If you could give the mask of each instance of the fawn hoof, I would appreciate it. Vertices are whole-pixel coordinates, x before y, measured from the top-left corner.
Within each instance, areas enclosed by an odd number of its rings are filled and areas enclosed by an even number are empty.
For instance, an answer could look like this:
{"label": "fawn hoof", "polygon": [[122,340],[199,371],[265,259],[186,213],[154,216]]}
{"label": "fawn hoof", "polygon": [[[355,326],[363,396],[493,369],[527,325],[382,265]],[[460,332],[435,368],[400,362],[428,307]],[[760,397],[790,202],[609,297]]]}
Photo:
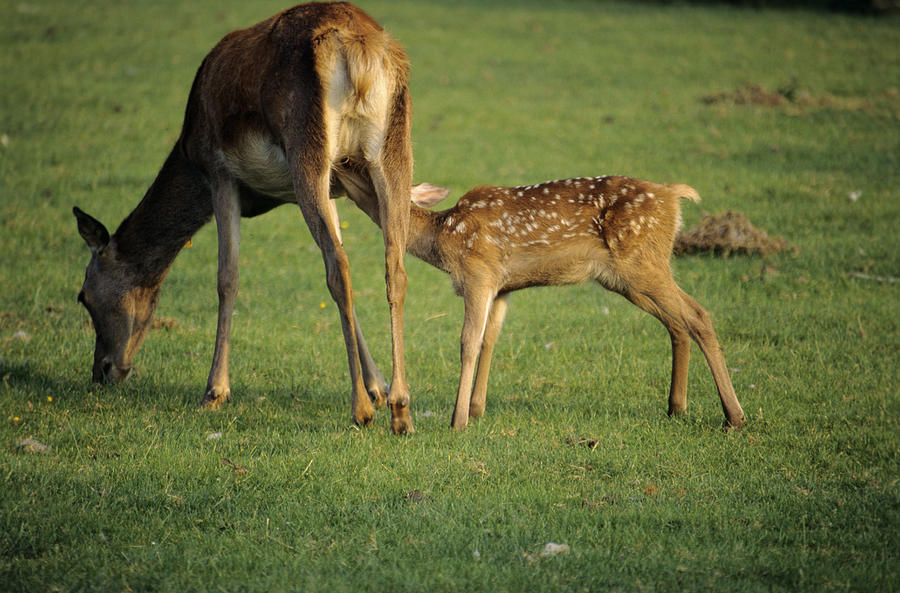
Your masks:
{"label": "fawn hoof", "polygon": [[477,418],[483,415],[485,410],[485,404],[470,404],[469,411],[469,418]]}
{"label": "fawn hoof", "polygon": [[230,399],[230,390],[225,390],[224,392],[218,393],[212,389],[208,389],[202,399],[198,409],[202,411],[216,411],[222,408]]}
{"label": "fawn hoof", "polygon": [[467,427],[468,419],[468,415],[462,413],[458,413],[458,411],[454,410],[450,426],[451,429],[460,431],[465,429]]}
{"label": "fawn hoof", "polygon": [[723,427],[726,432],[730,432],[732,431],[741,429],[745,425],[746,421],[746,417],[742,415],[734,418],[727,418],[724,423]]}
{"label": "fawn hoof", "polygon": [[466,429],[467,427],[467,422],[451,422],[450,429],[456,431],[462,431]]}

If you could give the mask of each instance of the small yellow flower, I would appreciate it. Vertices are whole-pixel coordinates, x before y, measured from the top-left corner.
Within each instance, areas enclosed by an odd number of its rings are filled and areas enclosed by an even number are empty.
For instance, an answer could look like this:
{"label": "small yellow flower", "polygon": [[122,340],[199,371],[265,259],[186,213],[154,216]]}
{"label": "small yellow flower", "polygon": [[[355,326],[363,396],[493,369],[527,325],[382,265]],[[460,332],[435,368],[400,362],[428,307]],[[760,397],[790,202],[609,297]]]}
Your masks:
{"label": "small yellow flower", "polygon": [[342,228],[340,229],[346,229],[349,227],[349,223],[346,221],[341,221],[340,227]]}
{"label": "small yellow flower", "polygon": [[322,309],[326,308],[326,301],[325,303],[324,301],[320,303],[320,308]]}
{"label": "small yellow flower", "polygon": [[52,402],[53,400],[52,396],[48,396],[47,399],[48,402]]}
{"label": "small yellow flower", "polygon": [[17,423],[20,421],[20,418],[17,416],[13,418],[13,421]]}

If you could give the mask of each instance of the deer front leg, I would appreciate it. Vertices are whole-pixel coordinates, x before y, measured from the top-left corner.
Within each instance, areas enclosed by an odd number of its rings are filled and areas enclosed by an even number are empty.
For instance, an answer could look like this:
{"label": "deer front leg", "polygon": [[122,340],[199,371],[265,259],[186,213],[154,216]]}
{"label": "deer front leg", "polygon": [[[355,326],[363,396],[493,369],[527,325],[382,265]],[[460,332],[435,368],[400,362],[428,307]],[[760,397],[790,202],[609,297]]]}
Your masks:
{"label": "deer front leg", "polygon": [[214,188],[214,208],[218,239],[218,260],[217,287],[219,303],[216,338],[212,365],[209,375],[206,390],[200,405],[200,409],[213,410],[220,409],[230,398],[229,368],[230,338],[230,331],[239,278],[240,208],[238,193],[232,181],[221,180]]}
{"label": "deer front leg", "polygon": [[478,358],[478,364],[474,387],[469,408],[469,417],[473,418],[481,416],[485,410],[486,400],[486,393],[493,351],[505,318],[508,306],[508,293],[497,297],[494,301],[489,314],[480,354]]}
{"label": "deer front leg", "polygon": [[488,317],[494,297],[488,290],[466,287],[465,300],[465,310],[460,349],[461,366],[460,377],[456,402],[450,427],[459,430],[466,428],[470,411],[472,392],[472,384],[485,333]]}

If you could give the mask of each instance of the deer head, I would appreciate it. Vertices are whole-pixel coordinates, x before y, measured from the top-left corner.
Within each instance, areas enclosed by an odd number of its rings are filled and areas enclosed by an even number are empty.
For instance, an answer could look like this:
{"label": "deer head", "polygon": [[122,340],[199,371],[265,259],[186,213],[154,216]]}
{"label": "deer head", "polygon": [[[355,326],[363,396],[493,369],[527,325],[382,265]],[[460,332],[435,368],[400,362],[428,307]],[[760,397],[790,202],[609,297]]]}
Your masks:
{"label": "deer head", "polygon": [[92,371],[93,382],[122,382],[130,376],[132,369],[132,362],[145,337],[158,301],[159,285],[143,286],[123,262],[117,249],[116,244],[103,224],[76,207],[73,211],[78,223],[78,231],[89,247],[92,255],[86,270],[84,284],[77,298],[90,314],[96,334],[96,341]]}

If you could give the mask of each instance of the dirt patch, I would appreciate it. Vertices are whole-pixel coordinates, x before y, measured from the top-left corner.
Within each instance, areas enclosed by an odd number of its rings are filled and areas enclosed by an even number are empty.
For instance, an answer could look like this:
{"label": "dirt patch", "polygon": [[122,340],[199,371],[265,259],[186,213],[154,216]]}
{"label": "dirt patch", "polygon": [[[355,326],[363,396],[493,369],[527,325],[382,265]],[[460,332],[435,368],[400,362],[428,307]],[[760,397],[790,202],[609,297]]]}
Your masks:
{"label": "dirt patch", "polygon": [[717,104],[751,105],[772,106],[782,105],[789,102],[788,96],[782,91],[774,92],[765,89],[762,85],[754,83],[749,83],[738,87],[732,91],[726,91],[703,96],[701,99],[704,103],[712,105]]}
{"label": "dirt patch", "polygon": [[152,329],[157,330],[161,329],[170,330],[178,327],[179,323],[175,318],[162,316],[164,317],[155,317],[152,321]]}
{"label": "dirt patch", "polygon": [[900,92],[894,88],[869,96],[839,96],[826,93],[815,95],[799,86],[795,80],[772,91],[757,83],[742,84],[733,90],[714,93],[701,97],[701,101],[707,105],[779,107],[786,107],[790,111],[800,112],[811,109],[829,109],[847,111],[862,111],[875,114],[896,114],[900,106]]}
{"label": "dirt patch", "polygon": [[704,252],[711,252],[716,255],[725,256],[732,254],[756,254],[765,255],[784,250],[795,249],[783,237],[771,238],[765,230],[755,227],[743,213],[731,211],[716,214],[706,214],[698,225],[691,229],[680,233],[675,239],[674,254],[686,254]]}

